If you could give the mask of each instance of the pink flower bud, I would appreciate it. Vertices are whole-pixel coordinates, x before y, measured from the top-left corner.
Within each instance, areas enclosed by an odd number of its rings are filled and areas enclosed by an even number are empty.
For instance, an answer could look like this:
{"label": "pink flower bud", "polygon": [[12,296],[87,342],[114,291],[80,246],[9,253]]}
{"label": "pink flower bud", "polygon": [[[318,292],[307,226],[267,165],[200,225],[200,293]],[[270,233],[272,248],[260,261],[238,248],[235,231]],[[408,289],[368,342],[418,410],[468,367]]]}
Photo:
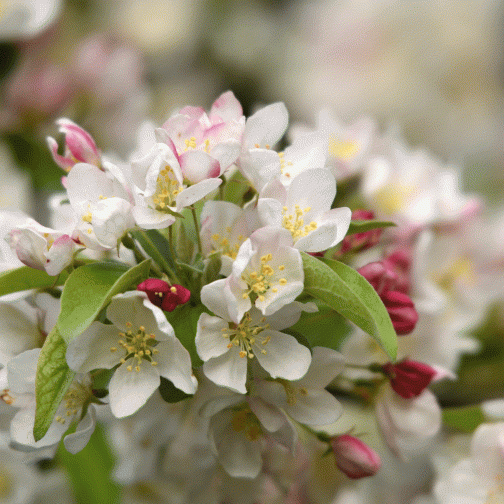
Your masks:
{"label": "pink flower bud", "polygon": [[69,171],[77,163],[82,162],[91,164],[100,167],[101,163],[101,157],[95,142],[89,133],[79,126],[68,119],[63,118],[56,121],[59,127],[59,131],[65,134],[65,147],[63,156],[58,154],[58,144],[52,137],[48,137],[47,141],[54,160],[64,170]]}
{"label": "pink flower bud", "polygon": [[[341,244],[340,254],[344,254],[351,250],[365,250],[370,248],[378,243],[382,233],[383,229],[376,229],[365,232],[353,234],[345,237]],[[374,218],[374,212],[365,210],[355,210],[352,214],[351,220],[369,220]]]}
{"label": "pink flower bud", "polygon": [[403,398],[408,399],[419,396],[437,375],[437,371],[426,364],[408,359],[406,359],[396,364],[388,363],[381,367],[389,377],[392,389]]}
{"label": "pink flower bud", "polygon": [[411,256],[412,254],[410,249],[404,247],[399,249],[398,249],[391,254],[382,261],[386,269],[395,273],[397,279],[395,284],[393,290],[409,294],[411,286],[410,272],[412,259]]}
{"label": "pink flower bud", "polygon": [[414,329],[418,320],[418,315],[413,302],[409,296],[401,292],[388,290],[381,293],[380,296],[388,312],[395,330],[398,335],[405,335],[411,333]]}
{"label": "pink flower bud", "polygon": [[190,298],[190,291],[181,285],[171,285],[161,279],[149,278],[137,286],[137,290],[145,292],[152,303],[166,311],[172,312],[178,305],[186,303]]}
{"label": "pink flower bud", "polygon": [[397,275],[391,270],[387,268],[382,261],[370,263],[360,268],[358,271],[374,288],[381,297],[381,293],[391,289],[395,286],[397,279]]}
{"label": "pink flower bud", "polygon": [[378,454],[367,445],[357,438],[346,434],[335,437],[330,440],[330,444],[336,459],[336,466],[350,478],[355,479],[371,476],[377,473],[381,466],[381,460]]}

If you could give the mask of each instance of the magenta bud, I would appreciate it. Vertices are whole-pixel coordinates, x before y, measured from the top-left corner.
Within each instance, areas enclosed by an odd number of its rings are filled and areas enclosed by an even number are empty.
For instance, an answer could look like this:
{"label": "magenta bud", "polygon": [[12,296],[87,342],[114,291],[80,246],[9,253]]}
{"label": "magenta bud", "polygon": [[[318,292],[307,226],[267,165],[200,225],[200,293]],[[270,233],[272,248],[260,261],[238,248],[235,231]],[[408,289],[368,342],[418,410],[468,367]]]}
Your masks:
{"label": "magenta bud", "polygon": [[101,156],[96,144],[90,134],[82,128],[68,119],[63,118],[56,121],[59,127],[59,131],[65,134],[65,146],[63,155],[58,155],[58,144],[53,138],[49,137],[47,141],[54,160],[64,170],[68,171],[77,163],[82,162],[91,164],[100,167],[101,165]]}
{"label": "magenta bud", "polygon": [[331,438],[330,443],[331,447],[336,459],[336,466],[351,479],[358,479],[375,475],[381,466],[381,460],[378,454],[358,438],[346,434]]}
{"label": "magenta bud", "polygon": [[373,262],[366,265],[357,270],[374,288],[381,297],[382,292],[387,291],[394,287],[397,280],[397,275],[391,270],[386,267],[383,262],[379,261],[377,262]]}
{"label": "magenta bud", "polygon": [[405,335],[411,333],[414,329],[418,321],[418,315],[413,302],[409,296],[399,291],[391,291],[387,290],[379,294],[388,312],[395,330],[398,335]]}
{"label": "magenta bud", "polygon": [[137,290],[145,292],[152,303],[166,311],[172,312],[178,305],[186,303],[190,298],[191,292],[184,287],[176,284],[172,285],[162,280],[153,278],[149,278],[137,286]]}
{"label": "magenta bud", "polygon": [[382,366],[383,371],[389,376],[392,389],[403,398],[408,399],[419,396],[437,375],[437,371],[426,364],[408,359],[404,360],[396,364],[389,363]]}
{"label": "magenta bud", "polygon": [[[383,230],[380,228],[347,236],[343,239],[340,251],[340,254],[344,254],[351,250],[355,251],[368,249],[376,245],[379,241]],[[370,220],[375,217],[374,212],[365,210],[355,210],[352,214],[351,220]]]}
{"label": "magenta bud", "polygon": [[167,292],[163,299],[161,307],[163,310],[171,312],[175,309],[178,305],[183,304],[189,301],[191,294],[189,290],[182,286],[177,284],[173,284],[170,288],[169,292]]}

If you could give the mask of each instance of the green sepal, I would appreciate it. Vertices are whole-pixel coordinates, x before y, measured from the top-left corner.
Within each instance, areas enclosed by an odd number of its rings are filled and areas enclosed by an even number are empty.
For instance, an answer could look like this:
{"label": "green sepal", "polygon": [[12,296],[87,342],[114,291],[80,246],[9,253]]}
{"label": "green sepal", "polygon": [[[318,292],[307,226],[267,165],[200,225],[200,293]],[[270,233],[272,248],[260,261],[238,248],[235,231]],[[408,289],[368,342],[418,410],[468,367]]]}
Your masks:
{"label": "green sepal", "polygon": [[41,350],[37,365],[35,385],[36,407],[35,420],[33,434],[36,442],[44,437],[53,421],[55,413],[58,408],[74,378],[75,374],[68,366],[66,360],[66,344],[59,332],[56,325],[47,337]]}
{"label": "green sepal", "polygon": [[305,275],[304,284],[304,292],[322,301],[339,313],[347,318],[375,339],[391,360],[395,360],[397,353],[397,337],[388,313],[383,303],[374,289],[365,278],[352,268],[340,262],[326,259],[317,259],[303,252],[301,253]]}
{"label": "green sepal", "polygon": [[57,327],[62,338],[67,343],[86,330],[96,318],[100,312],[110,301],[114,295],[124,292],[131,287],[135,287],[149,276],[150,258],[131,268],[125,264],[113,262],[99,262],[83,266],[72,272],[64,286],[61,298],[61,309],[57,322]]}
{"label": "green sepal", "polygon": [[347,235],[366,232],[375,229],[390,227],[394,227],[398,226],[394,223],[389,221],[369,220],[351,220]]}

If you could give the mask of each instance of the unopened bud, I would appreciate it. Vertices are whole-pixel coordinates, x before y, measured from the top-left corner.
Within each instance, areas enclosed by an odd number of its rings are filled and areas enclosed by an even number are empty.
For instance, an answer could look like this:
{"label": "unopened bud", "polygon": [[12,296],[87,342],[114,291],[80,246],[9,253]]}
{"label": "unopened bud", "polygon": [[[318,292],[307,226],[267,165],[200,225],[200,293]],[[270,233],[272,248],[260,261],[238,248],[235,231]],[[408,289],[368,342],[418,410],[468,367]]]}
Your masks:
{"label": "unopened bud", "polygon": [[358,271],[374,288],[380,296],[384,292],[393,288],[397,280],[397,275],[391,270],[386,267],[382,261],[370,263],[360,268]]}
{"label": "unopened bud", "polygon": [[68,171],[77,163],[82,162],[91,164],[100,167],[101,165],[101,157],[97,147],[93,139],[89,133],[73,122],[68,119],[63,118],[56,121],[59,127],[59,131],[65,134],[65,146],[63,155],[58,155],[58,144],[52,137],[48,137],[47,141],[54,160],[58,165],[66,171]]}
{"label": "unopened bud", "polygon": [[347,434],[331,438],[330,444],[336,459],[336,466],[350,478],[355,479],[372,476],[377,473],[381,466],[381,460],[378,454],[362,441],[355,437]]}
{"label": "unopened bud", "polygon": [[[383,230],[380,228],[347,236],[343,239],[339,254],[344,254],[350,251],[365,250],[375,246],[379,241]],[[375,218],[374,212],[365,210],[356,210],[352,213],[351,220],[370,220]]]}
{"label": "unopened bud", "polygon": [[380,296],[388,312],[395,330],[398,335],[405,335],[411,333],[414,329],[418,320],[418,315],[413,302],[409,296],[401,292],[395,291],[385,291],[380,294]]}
{"label": "unopened bud", "polygon": [[408,359],[404,360],[396,364],[389,363],[382,366],[383,371],[389,376],[392,389],[403,398],[408,399],[419,396],[437,375],[437,371],[426,364]]}
{"label": "unopened bud", "polygon": [[176,284],[172,285],[162,280],[154,278],[149,278],[137,286],[137,290],[145,292],[152,303],[166,311],[172,312],[178,305],[186,303],[190,298],[191,292],[183,286]]}
{"label": "unopened bud", "polygon": [[171,312],[175,309],[178,305],[183,304],[189,301],[191,294],[189,290],[184,287],[180,285],[174,284],[166,294],[163,299],[161,306],[163,310]]}

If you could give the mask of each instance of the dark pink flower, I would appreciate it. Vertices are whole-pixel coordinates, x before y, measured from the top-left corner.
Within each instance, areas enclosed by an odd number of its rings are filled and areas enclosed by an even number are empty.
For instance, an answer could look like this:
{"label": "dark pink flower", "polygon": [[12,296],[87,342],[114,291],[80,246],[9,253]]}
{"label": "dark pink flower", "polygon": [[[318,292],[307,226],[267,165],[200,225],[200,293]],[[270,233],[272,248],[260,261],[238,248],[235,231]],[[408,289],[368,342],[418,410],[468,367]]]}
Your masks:
{"label": "dark pink flower", "polygon": [[378,454],[358,438],[346,434],[331,438],[330,443],[331,447],[336,459],[336,466],[350,478],[355,479],[372,476],[377,473],[381,466],[381,460]]}
{"label": "dark pink flower", "polygon": [[381,367],[390,379],[391,386],[394,391],[403,398],[408,399],[419,396],[437,375],[437,371],[426,364],[408,359],[405,359],[396,364],[388,363]]}
{"label": "dark pink flower", "polygon": [[162,280],[153,278],[149,278],[137,286],[137,290],[145,292],[152,303],[166,311],[172,312],[178,305],[186,303],[190,298],[190,291],[184,287],[176,284],[172,285]]}

